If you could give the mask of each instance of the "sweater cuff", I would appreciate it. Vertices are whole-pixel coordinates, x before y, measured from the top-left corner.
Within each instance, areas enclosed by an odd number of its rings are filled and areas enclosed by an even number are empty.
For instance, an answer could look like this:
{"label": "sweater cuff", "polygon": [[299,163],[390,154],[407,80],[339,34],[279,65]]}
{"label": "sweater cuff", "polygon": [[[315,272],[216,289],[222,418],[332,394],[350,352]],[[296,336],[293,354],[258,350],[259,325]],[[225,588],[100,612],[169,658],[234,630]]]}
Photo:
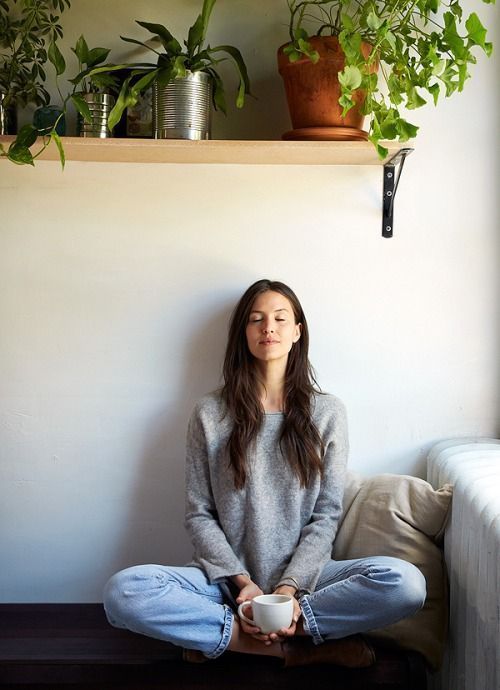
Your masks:
{"label": "sweater cuff", "polygon": [[275,585],[275,589],[281,586],[290,586],[295,588],[298,594],[301,590],[300,584],[296,578],[292,576],[285,576]]}

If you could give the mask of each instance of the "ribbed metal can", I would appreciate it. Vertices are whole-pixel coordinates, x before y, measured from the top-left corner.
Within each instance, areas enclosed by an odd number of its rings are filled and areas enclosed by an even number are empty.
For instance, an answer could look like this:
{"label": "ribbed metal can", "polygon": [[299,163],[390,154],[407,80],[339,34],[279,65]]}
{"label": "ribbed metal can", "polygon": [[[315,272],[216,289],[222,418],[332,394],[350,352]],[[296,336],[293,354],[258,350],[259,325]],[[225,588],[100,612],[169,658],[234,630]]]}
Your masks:
{"label": "ribbed metal can", "polygon": [[153,98],[152,102],[153,118],[153,131],[155,139],[189,139],[193,140],[210,139],[211,127],[212,78],[204,72],[193,72],[184,77],[172,80],[164,87],[158,88],[156,81],[153,85]]}
{"label": "ribbed metal can", "polygon": [[115,98],[111,94],[95,93],[81,93],[88,106],[91,114],[91,122],[87,122],[81,115],[78,115],[78,129],[80,137],[95,138],[103,138],[112,137],[113,135],[108,128],[108,119],[115,102]]}

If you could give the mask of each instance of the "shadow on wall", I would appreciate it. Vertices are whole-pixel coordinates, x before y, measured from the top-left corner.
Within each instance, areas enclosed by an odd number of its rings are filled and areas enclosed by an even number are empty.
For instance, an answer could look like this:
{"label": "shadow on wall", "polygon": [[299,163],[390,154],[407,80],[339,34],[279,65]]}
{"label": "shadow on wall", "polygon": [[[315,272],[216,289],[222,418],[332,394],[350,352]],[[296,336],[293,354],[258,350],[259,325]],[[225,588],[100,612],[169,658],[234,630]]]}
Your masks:
{"label": "shadow on wall", "polygon": [[190,560],[193,551],[184,527],[184,491],[185,437],[190,414],[197,399],[220,385],[222,365],[229,319],[234,302],[217,312],[196,332],[183,355],[177,389],[172,401],[151,423],[150,428],[145,430],[145,446],[142,458],[137,464],[137,476],[129,503],[128,518],[122,528],[121,537],[114,554],[110,554],[108,575],[123,568],[142,563],[154,563],[182,565]]}

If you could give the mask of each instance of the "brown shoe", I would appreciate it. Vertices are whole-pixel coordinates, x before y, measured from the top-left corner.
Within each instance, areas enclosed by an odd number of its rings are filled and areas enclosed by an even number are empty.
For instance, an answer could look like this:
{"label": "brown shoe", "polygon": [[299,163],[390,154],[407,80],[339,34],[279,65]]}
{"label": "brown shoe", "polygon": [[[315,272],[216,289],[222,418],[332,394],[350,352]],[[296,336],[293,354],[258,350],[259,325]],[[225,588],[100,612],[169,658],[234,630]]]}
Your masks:
{"label": "brown shoe", "polygon": [[204,663],[208,661],[208,659],[201,651],[197,650],[182,648],[182,658],[184,662],[199,664]]}
{"label": "brown shoe", "polygon": [[328,640],[316,646],[309,637],[295,637],[282,643],[285,661],[284,666],[289,667],[316,664],[329,664],[352,668],[361,668],[371,666],[376,660],[375,653],[371,645],[359,635],[356,635],[334,640]]}

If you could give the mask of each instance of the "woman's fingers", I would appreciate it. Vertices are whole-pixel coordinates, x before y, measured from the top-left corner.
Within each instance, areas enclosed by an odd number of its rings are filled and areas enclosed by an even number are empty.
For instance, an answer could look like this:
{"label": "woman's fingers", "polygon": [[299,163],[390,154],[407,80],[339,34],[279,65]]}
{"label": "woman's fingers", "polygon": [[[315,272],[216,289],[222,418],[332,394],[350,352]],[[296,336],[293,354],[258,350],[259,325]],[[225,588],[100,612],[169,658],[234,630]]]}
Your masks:
{"label": "woman's fingers", "polygon": [[240,624],[243,631],[244,632],[251,635],[255,635],[256,633],[260,633],[260,628],[257,626],[253,626],[249,624],[245,621],[241,619],[239,619]]}

